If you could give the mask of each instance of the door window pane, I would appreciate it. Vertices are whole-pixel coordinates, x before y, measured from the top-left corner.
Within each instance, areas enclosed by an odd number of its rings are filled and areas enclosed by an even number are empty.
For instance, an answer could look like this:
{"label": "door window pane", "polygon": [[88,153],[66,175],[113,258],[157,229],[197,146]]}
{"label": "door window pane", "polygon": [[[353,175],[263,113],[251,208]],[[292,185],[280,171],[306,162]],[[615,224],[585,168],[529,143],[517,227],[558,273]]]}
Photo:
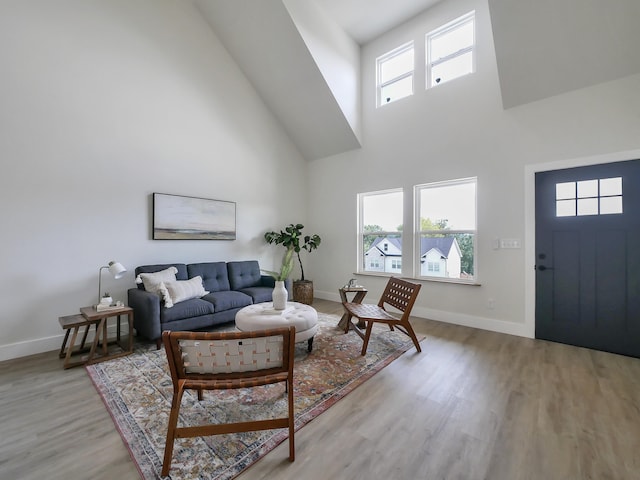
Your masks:
{"label": "door window pane", "polygon": [[577,194],[578,198],[597,197],[598,195],[598,180],[590,180],[588,181],[581,181],[577,182]]}
{"label": "door window pane", "polygon": [[584,199],[578,199],[578,207],[577,214],[578,216],[589,215],[598,215],[598,198],[586,198]]}
{"label": "door window pane", "polygon": [[622,177],[603,179],[600,180],[600,196],[607,196],[622,195],[622,180]]}
{"label": "door window pane", "polygon": [[616,196],[614,197],[604,197],[600,199],[600,214],[619,214],[623,213],[622,196]]}
{"label": "door window pane", "polygon": [[576,198],[576,186],[575,182],[568,182],[556,184],[556,200],[569,199]]}
{"label": "door window pane", "polygon": [[556,202],[556,216],[559,217],[576,216],[576,200],[560,200]]}

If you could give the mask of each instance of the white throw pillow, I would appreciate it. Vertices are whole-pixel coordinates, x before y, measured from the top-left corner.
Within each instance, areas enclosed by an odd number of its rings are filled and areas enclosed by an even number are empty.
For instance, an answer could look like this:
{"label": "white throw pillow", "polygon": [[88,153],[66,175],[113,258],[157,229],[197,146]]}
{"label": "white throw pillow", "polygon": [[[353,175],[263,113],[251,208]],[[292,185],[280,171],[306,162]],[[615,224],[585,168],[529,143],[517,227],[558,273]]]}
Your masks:
{"label": "white throw pillow", "polygon": [[197,276],[185,281],[173,281],[161,282],[160,289],[164,297],[165,307],[170,308],[174,305],[180,302],[194,298],[199,298],[211,292],[209,292],[204,290],[202,279],[200,276]]}
{"label": "white throw pillow", "polygon": [[176,281],[176,275],[178,271],[176,267],[172,266],[164,270],[152,273],[141,273],[137,276],[136,281],[137,284],[142,283],[146,291],[158,294],[162,297],[163,295],[160,289],[160,284],[163,282]]}

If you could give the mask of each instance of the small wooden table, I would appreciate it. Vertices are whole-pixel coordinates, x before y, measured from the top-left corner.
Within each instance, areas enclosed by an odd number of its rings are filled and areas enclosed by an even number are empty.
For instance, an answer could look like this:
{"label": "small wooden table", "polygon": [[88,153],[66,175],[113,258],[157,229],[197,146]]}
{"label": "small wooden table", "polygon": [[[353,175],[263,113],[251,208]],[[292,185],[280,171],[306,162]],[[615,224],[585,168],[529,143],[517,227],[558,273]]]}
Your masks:
{"label": "small wooden table", "polygon": [[[365,297],[368,291],[365,287],[358,287],[354,288],[350,287],[343,287],[339,289],[340,298],[342,303],[346,303],[350,301],[347,298],[347,293],[355,293],[354,298],[349,302],[354,303],[361,303]],[[347,333],[351,325],[351,315],[345,311],[338,324],[338,327],[342,329]],[[365,327],[364,322],[359,321],[358,327],[362,328]]]}
{"label": "small wooden table", "polygon": [[[62,328],[66,330],[65,336],[59,354],[60,358],[65,358],[64,367],[66,369],[80,365],[95,363],[127,355],[133,352],[133,309],[129,307],[120,307],[98,312],[94,306],[80,308],[80,314],[59,317],[59,322]],[[116,332],[116,339],[110,342],[107,336],[107,328],[108,318],[117,317]],[[121,315],[127,315],[128,323],[128,343],[123,345],[121,335]],[[90,348],[84,347],[90,326],[95,324],[95,335]],[[85,328],[79,348],[75,349],[76,340],[81,326]],[[71,362],[71,355],[88,353],[88,355],[77,361]],[[115,345],[120,346],[120,351],[109,353],[109,345]],[[70,333],[73,328],[71,342],[67,345]],[[99,344],[102,352],[97,357]]]}

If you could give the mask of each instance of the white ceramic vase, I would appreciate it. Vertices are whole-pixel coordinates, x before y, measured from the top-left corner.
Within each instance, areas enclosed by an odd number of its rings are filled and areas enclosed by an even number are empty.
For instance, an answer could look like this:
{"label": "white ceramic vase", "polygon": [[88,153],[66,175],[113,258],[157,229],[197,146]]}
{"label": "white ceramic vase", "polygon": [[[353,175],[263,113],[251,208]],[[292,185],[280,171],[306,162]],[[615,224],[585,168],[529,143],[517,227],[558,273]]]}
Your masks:
{"label": "white ceramic vase", "polygon": [[275,310],[283,310],[287,307],[288,292],[284,285],[284,281],[276,281],[274,289],[272,294],[273,306]]}

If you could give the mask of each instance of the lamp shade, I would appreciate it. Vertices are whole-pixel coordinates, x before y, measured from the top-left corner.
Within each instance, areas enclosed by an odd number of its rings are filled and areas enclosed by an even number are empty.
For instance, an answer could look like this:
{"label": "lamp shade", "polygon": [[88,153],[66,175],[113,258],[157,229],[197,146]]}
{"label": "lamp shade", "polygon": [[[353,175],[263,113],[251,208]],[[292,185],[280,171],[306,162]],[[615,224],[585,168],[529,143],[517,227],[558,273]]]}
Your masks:
{"label": "lamp shade", "polygon": [[112,261],[109,264],[108,269],[109,271],[115,279],[120,279],[127,271],[126,269],[121,263]]}

